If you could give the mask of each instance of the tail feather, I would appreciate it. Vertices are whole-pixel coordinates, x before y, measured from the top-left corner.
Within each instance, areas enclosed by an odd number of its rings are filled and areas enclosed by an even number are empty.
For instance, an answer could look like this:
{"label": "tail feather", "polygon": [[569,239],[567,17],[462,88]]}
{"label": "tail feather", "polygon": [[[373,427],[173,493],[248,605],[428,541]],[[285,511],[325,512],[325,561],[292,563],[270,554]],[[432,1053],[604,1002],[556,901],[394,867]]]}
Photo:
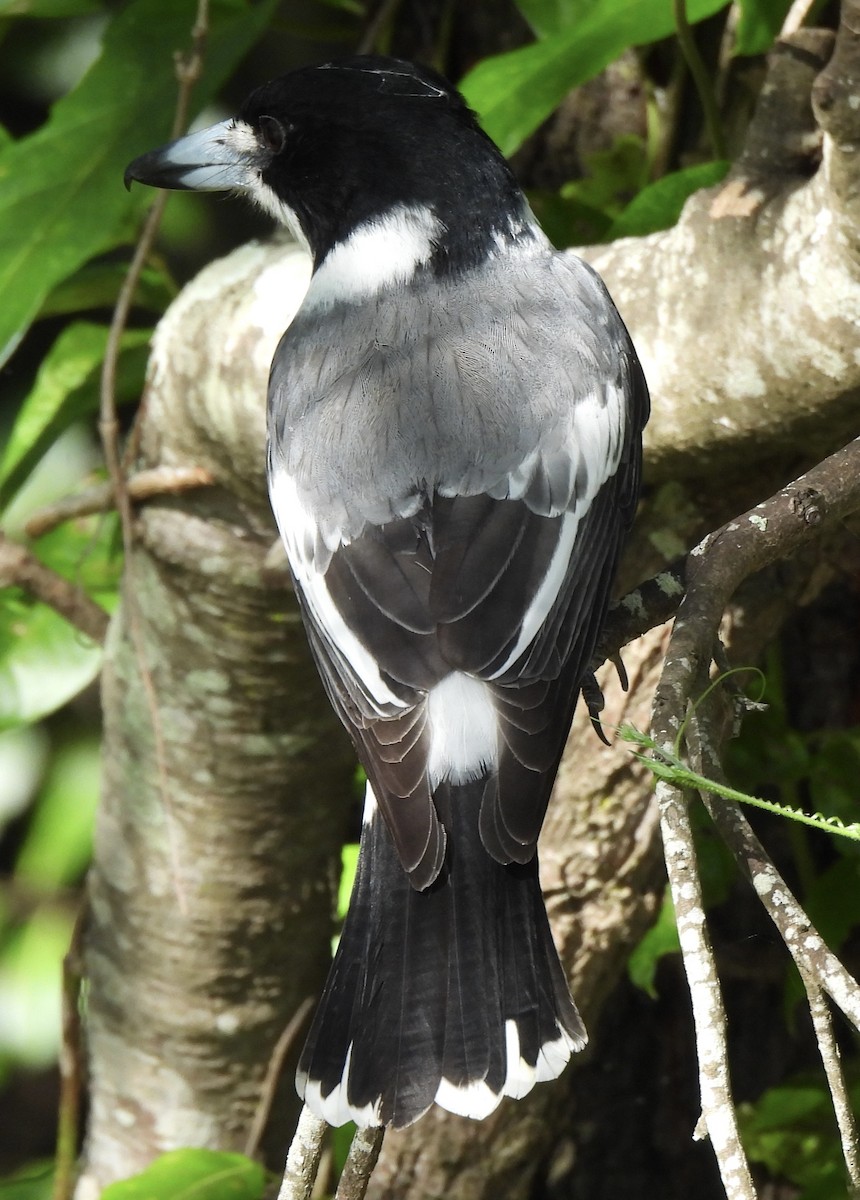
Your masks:
{"label": "tail feather", "polygon": [[478,820],[485,781],[461,785],[441,784],[433,798],[448,833],[449,854],[439,879],[422,893],[410,886],[380,812],[373,807],[363,830],[356,881],[339,947],[300,1062],[297,1085],[308,1106],[335,1126],[351,1119],[360,1125],[391,1124],[400,1129],[414,1122],[434,1103],[465,1116],[484,1117],[496,1107],[502,1095],[524,1096],[536,1082],[556,1077],[586,1038],[554,948],[539,886],[536,857],[526,864],[501,865],[488,854],[480,839]]}

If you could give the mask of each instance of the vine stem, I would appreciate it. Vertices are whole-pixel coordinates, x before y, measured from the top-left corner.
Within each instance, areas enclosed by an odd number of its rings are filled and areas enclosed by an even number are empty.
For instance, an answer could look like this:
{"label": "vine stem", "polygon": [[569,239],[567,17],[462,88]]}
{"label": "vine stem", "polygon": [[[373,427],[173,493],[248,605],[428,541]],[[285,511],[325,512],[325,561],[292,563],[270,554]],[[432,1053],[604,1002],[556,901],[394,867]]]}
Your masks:
{"label": "vine stem", "polygon": [[715,94],[707,70],[697,47],[687,15],[686,0],[673,0],[673,8],[679,45],[696,88],[702,106],[704,118],[713,154],[716,159],[726,159],[726,147]]}

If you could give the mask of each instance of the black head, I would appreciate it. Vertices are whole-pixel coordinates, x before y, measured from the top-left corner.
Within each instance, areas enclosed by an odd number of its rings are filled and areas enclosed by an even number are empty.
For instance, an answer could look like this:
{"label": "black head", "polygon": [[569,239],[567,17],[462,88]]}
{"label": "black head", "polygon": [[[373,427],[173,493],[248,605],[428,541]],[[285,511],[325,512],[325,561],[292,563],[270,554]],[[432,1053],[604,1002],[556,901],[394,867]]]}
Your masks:
{"label": "black head", "polygon": [[525,200],[501,154],[485,134],[458,92],[437,72],[402,60],[376,56],[356,56],[293,71],[256,89],[243,104],[235,119],[143,156],[130,165],[125,177],[160,186],[220,190],[237,188],[250,194],[267,210],[300,229],[318,266],[332,248],[361,226],[401,206],[431,209],[444,231],[433,266],[438,271],[480,260],[497,239],[528,224]]}

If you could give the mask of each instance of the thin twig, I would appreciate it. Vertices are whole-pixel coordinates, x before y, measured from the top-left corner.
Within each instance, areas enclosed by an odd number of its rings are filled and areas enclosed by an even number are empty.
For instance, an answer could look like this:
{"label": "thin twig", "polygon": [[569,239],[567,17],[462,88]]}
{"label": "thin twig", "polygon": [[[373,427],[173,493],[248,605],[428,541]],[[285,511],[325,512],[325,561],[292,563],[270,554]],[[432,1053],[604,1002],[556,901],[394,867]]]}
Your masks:
{"label": "thin twig", "polygon": [[[758,897],[776,927],[803,976],[810,978],[831,997],[849,1021],[860,1031],[860,986],[828,947],[780,874],[737,805],[701,791],[702,800],[717,830],[751,881]],[[705,769],[711,778],[720,774],[717,764],[710,758]]]}
{"label": "thin twig", "polygon": [[83,590],[41,562],[26,548],[12,541],[0,530],[0,587],[20,586],[37,599],[48,605],[87,637],[100,645],[104,642],[109,621],[109,614]]}
{"label": "thin twig", "polygon": [[660,779],[655,790],[660,810],[665,861],[676,914],[678,932],[694,1016],[703,1124],[714,1150],[727,1200],[755,1200],[755,1191],[738,1130],[729,1077],[725,1015],[717,971],[708,935],[687,803],[684,794],[666,781]]}
{"label": "thin twig", "polygon": [[860,1197],[860,1154],[858,1150],[857,1128],[841,1064],[839,1049],[833,1031],[831,1014],[822,990],[818,984],[801,972],[807,996],[816,1036],[830,1091],[852,1195]]}
{"label": "thin twig", "polygon": [[360,40],[356,52],[360,54],[366,54],[381,50],[378,42],[391,26],[402,0],[382,0],[378,9],[369,23]]}
{"label": "thin twig", "polygon": [[257,1151],[270,1113],[277,1085],[281,1075],[285,1058],[313,1007],[313,997],[307,997],[301,1002],[280,1036],[270,1057],[266,1074],[261,1089],[261,1094],[243,1151],[247,1157],[253,1158]]}
{"label": "thin twig", "polygon": [[[839,997],[840,1008],[847,1004],[846,1014],[856,1025],[860,1012],[860,988],[828,948],[775,868],[736,804],[701,790],[700,795],[718,831],[751,881],[764,907],[774,922],[793,958],[803,981],[836,1117],[844,1159],[853,1193],[860,1196],[860,1157],[858,1153],[857,1132],[833,1031],[831,1016],[823,993],[832,991]],[[688,737],[690,754],[700,772],[721,779],[722,773],[715,739],[702,737],[699,719],[690,722]]]}
{"label": "thin twig", "polygon": [[59,1059],[60,1077],[60,1092],[56,1156],[52,1200],[71,1200],[75,1186],[82,1086],[83,1082],[82,1026],[80,1011],[80,996],[83,977],[82,954],[83,933],[88,911],[86,895],[78,911],[69,948],[63,960],[62,997],[62,1039]]}
{"label": "thin twig", "polygon": [[[67,496],[33,514],[25,523],[24,530],[29,537],[37,538],[68,521],[113,510],[115,501],[115,489],[110,482],[89,488],[83,492]],[[167,494],[175,494],[212,485],[215,481],[211,472],[201,467],[176,467],[161,466],[142,470],[126,479],[125,483],[129,501],[136,502]]]}
{"label": "thin twig", "polygon": [[779,39],[781,40],[794,34],[803,26],[817,0],[794,0],[780,30]]}
{"label": "thin twig", "polygon": [[290,1146],[277,1200],[310,1200],[322,1153],[323,1141],[327,1126],[325,1121],[311,1113],[307,1106],[302,1106],[296,1131]]}
{"label": "thin twig", "polygon": [[364,1200],[369,1182],[381,1150],[385,1132],[385,1126],[375,1126],[356,1130],[335,1194],[335,1200]]}
{"label": "thin twig", "polygon": [[[700,713],[687,714],[693,698],[704,691],[720,621],[731,597],[745,578],[821,535],[823,530],[860,506],[857,482],[860,465],[859,438],[774,496],[721,528],[698,545],[688,558],[687,589],[676,620],[653,705],[652,732],[659,753],[677,757],[679,732],[685,728],[688,747],[704,742],[699,729]],[[674,783],[661,779],[657,786],[666,859],[695,1016],[704,1121],[714,1146],[727,1197],[747,1198],[755,1194],[739,1138],[729,1087],[722,1005],[702,910],[689,817],[684,795]],[[822,986],[844,992],[843,980],[829,978]],[[771,881],[764,875],[755,883],[760,895]],[[798,930],[798,940],[806,941],[801,931],[808,926],[808,918]],[[780,906],[783,897],[773,894],[773,903]]]}
{"label": "thin twig", "polygon": [[[122,335],[126,326],[141,273],[151,251],[168,195],[162,192],[157,197],[148,214],[112,316],[101,377],[99,428],[109,477],[120,519],[124,556],[123,601],[127,608],[130,631],[150,714],[160,791],[165,812],[176,893],[181,913],[187,911],[179,867],[172,807],[170,798],[166,751],[155,686],[147,662],[146,648],[136,605],[133,557],[134,537],[130,497],[119,448],[119,428],[116,411],[116,373]],[[191,91],[201,72],[209,18],[209,0],[198,0],[190,54],[186,57],[176,56],[176,66],[179,86],[172,135],[177,137],[186,124]]]}

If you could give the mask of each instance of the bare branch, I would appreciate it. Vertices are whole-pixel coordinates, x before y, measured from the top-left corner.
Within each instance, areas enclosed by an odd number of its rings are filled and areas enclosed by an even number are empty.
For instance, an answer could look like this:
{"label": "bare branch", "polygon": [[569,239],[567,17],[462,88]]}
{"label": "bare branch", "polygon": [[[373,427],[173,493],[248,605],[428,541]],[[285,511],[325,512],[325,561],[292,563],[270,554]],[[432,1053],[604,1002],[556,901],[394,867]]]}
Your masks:
{"label": "bare branch", "polygon": [[104,642],[109,620],[108,614],[80,588],[42,563],[26,548],[12,541],[0,530],[0,587],[20,586],[31,595],[51,607],[88,638],[100,644]]}
{"label": "bare branch", "polygon": [[[749,878],[762,904],[777,928],[803,977],[810,979],[830,996],[849,1020],[860,1032],[860,987],[828,947],[772,862],[743,814],[735,804],[703,792],[702,799],[716,827]],[[704,769],[712,779],[720,776],[719,765],[710,756]]]}
{"label": "bare branch", "polygon": [[[67,496],[33,514],[26,522],[24,528],[28,537],[37,538],[68,521],[112,510],[115,506],[115,492],[111,482],[88,489],[84,492]],[[180,494],[185,491],[212,485],[214,480],[210,471],[196,467],[163,466],[140,471],[126,480],[129,501],[136,502],[167,494]]]}
{"label": "bare branch", "polygon": [[311,1200],[314,1184],[322,1155],[323,1141],[327,1126],[326,1122],[312,1114],[307,1106],[303,1106],[299,1118],[298,1125],[289,1150],[286,1165],[277,1200]]}
{"label": "bare branch", "polygon": [[785,19],[779,36],[784,39],[796,33],[805,23],[814,5],[815,0],[794,0]]}
{"label": "bare branch", "polygon": [[294,1043],[314,1005],[313,997],[306,997],[292,1016],[278,1040],[271,1056],[261,1090],[260,1101],[245,1143],[244,1154],[251,1159],[256,1153],[270,1114],[276,1088],[282,1072],[285,1058],[290,1048]]}
{"label": "bare branch", "polygon": [[843,1155],[853,1196],[860,1196],[860,1156],[858,1152],[857,1131],[840,1059],[839,1049],[834,1036],[830,1011],[822,991],[817,985],[801,971],[806,989],[810,1011],[830,1091],[839,1130]]}
{"label": "bare branch", "polygon": [[[692,831],[686,799],[680,789],[660,779],[655,790],[660,809],[665,861],[675,911],[680,944],[692,1003],[695,1028],[703,1124],[716,1156],[727,1200],[755,1200],[755,1191],[738,1130],[729,1077],[725,1014],[717,971],[708,935]],[[671,727],[655,730],[655,739],[673,744],[675,732]]]}
{"label": "bare branch", "polygon": [[[711,745],[699,727],[699,717],[688,708],[705,687],[722,614],[741,580],[821,534],[823,528],[860,506],[860,438],[789,487],[704,540],[688,559],[688,589],[678,614],[654,702],[651,730],[659,751],[674,755],[684,731],[695,753]],[[707,936],[686,799],[678,788],[662,780],[657,785],[666,861],[695,1018],[704,1122],[714,1147],[728,1198],[753,1196],[752,1183],[739,1139],[729,1085],[724,1015],[716,971]],[[796,942],[810,922],[785,930]],[[778,903],[772,884],[766,892],[777,907],[786,903],[780,890]],[[765,888],[765,876],[760,874],[757,890]]]}
{"label": "bare branch", "polygon": [[378,1159],[384,1138],[385,1128],[378,1126],[357,1130],[353,1138],[344,1168],[338,1183],[335,1200],[364,1200],[371,1175]]}
{"label": "bare branch", "polygon": [[85,896],[78,910],[69,948],[63,960],[62,1001],[62,1041],[59,1058],[60,1082],[56,1160],[52,1200],[71,1200],[76,1176],[82,1091],[85,1075],[80,1005],[83,976],[82,942],[88,910],[88,903]]}
{"label": "bare branch", "polygon": [[860,437],[767,500],[733,520],[703,540],[689,555],[687,569],[687,592],[681,604],[668,651],[662,680],[654,703],[659,726],[665,723],[658,713],[663,709],[673,714],[675,736],[686,714],[686,704],[696,693],[696,684],[702,670],[707,670],[724,610],[740,583],[749,576],[820,537],[823,530],[860,508]]}

